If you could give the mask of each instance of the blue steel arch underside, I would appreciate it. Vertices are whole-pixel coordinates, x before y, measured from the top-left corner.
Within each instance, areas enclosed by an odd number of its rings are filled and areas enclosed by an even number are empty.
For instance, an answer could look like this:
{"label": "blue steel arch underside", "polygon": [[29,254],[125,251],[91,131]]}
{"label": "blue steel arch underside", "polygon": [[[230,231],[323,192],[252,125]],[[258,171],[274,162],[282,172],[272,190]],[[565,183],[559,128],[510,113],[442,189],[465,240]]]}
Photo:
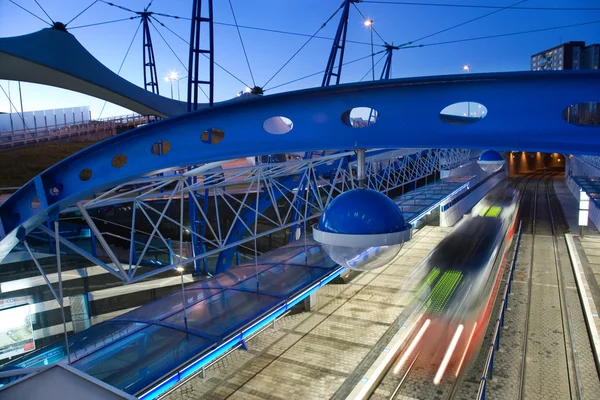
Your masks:
{"label": "blue steel arch underside", "polygon": [[[562,120],[562,112],[568,105],[598,100],[600,89],[600,71],[560,71],[481,74],[402,79],[342,85],[246,99],[175,117],[133,130],[94,145],[49,168],[24,186],[0,206],[0,261],[17,244],[20,238],[61,210],[107,188],[162,169],[255,155],[342,148],[432,148],[511,149],[586,154],[600,154],[600,136],[597,129],[574,126]],[[449,125],[440,120],[439,113],[445,106],[462,101],[478,102],[486,106],[489,112],[482,121],[467,125]],[[378,123],[363,129],[350,128],[342,123],[341,116],[352,107],[374,107],[379,113]],[[263,121],[274,116],[286,116],[294,122],[294,128],[285,135],[272,135],[263,130]],[[208,144],[201,140],[202,131],[218,127],[226,135],[218,144]],[[152,154],[152,145],[161,142],[169,141],[169,151],[162,155]],[[123,153],[129,161],[121,168],[112,167],[110,160]],[[80,171],[91,169],[92,175],[88,181],[80,180]],[[40,208],[33,209],[30,202],[39,198]]]}

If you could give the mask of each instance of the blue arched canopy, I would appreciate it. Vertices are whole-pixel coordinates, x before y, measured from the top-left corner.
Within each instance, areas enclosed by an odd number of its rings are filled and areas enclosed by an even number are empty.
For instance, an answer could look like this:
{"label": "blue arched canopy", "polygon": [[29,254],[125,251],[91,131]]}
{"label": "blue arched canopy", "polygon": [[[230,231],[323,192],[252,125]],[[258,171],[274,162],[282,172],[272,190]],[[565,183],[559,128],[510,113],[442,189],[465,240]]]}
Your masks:
{"label": "blue arched canopy", "polygon": [[[24,186],[0,206],[0,261],[18,241],[17,230],[27,233],[62,209],[105,189],[161,169],[262,154],[331,149],[376,148],[462,148],[504,150],[510,149],[581,154],[600,154],[600,129],[573,125],[563,120],[563,112],[569,105],[600,100],[600,71],[554,71],[459,75],[391,80],[351,84],[242,99],[217,105],[212,108],[174,117],[133,130],[94,145],[51,167]],[[449,105],[465,101],[483,104],[488,112],[475,123],[455,124],[444,122],[440,117],[440,111]],[[348,111],[356,107],[371,107],[377,111],[377,123],[361,128],[353,128],[347,124]],[[275,116],[285,116],[293,122],[293,129],[284,134],[271,134],[263,129],[264,121]],[[116,157],[125,155],[127,163],[113,163]],[[34,210],[30,203],[37,198],[42,206]]]}

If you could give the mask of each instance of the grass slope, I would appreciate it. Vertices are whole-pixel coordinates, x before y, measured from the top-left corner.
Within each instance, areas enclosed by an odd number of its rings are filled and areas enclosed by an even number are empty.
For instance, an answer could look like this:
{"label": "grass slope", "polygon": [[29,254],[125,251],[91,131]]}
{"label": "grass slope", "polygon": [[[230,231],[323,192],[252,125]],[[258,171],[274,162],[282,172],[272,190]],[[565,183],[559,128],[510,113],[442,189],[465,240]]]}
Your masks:
{"label": "grass slope", "polygon": [[17,187],[21,186],[46,169],[69,156],[97,142],[74,142],[72,143],[57,143],[26,147],[0,152],[0,187]]}

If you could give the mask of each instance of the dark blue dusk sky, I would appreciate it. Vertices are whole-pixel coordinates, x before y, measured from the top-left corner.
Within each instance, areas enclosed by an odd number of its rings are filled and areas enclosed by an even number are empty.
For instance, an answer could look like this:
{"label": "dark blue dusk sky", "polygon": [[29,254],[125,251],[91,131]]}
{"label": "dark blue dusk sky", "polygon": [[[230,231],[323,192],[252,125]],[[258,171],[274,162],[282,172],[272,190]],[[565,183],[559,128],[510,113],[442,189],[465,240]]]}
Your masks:
{"label": "dark blue dusk sky", "polygon": [[[393,78],[461,73],[464,64],[470,65],[473,73],[528,70],[530,55],[563,42],[579,40],[589,44],[600,42],[600,23],[578,27],[498,38],[399,50],[394,53]],[[494,11],[490,9],[401,5],[372,3],[367,1],[356,4],[365,17],[374,19],[374,28],[389,43],[402,44]],[[238,23],[242,25],[309,34],[313,34],[339,7],[341,0],[232,0]],[[509,9],[419,42],[425,44],[552,27],[600,20],[600,11],[553,11]],[[116,73],[139,24],[140,19],[77,29],[73,29],[78,26],[129,17],[133,15],[99,1],[69,25],[69,31],[99,60]],[[241,30],[256,84],[262,86],[308,38],[246,29]],[[68,91],[34,84],[23,84],[23,101],[25,111],[89,105],[94,118],[98,117],[104,101]],[[331,40],[313,39],[265,88],[272,87],[324,69],[332,43]],[[252,83],[235,27],[215,25],[215,60],[251,87]],[[6,0],[0,0],[0,37],[17,36],[33,32],[49,26]],[[171,52],[156,31],[152,28],[161,94],[170,97],[170,84],[163,79],[171,71],[178,71],[180,78],[188,74]],[[38,0],[54,21],[67,22],[94,0]],[[140,29],[120,75],[138,85],[142,85],[142,38]],[[600,8],[600,0],[528,0],[519,5],[525,7],[543,7]],[[149,11],[188,17],[191,13],[191,0],[154,0]],[[233,98],[244,86],[221,70],[216,69],[216,101]],[[357,10],[353,6],[350,12],[348,39],[369,43],[370,32]],[[519,2],[515,0],[412,0],[417,3],[507,6]],[[359,81],[371,67],[371,58],[343,67],[342,82]],[[187,67],[187,45],[168,30],[157,25],[160,32]],[[189,21],[157,16],[159,20],[185,39],[189,40]],[[228,0],[214,0],[216,22],[234,23]],[[344,60],[350,61],[370,54],[370,45],[348,43]],[[275,89],[270,93],[319,86],[322,79],[320,75]],[[140,12],[149,0],[113,0],[112,2]],[[333,37],[339,21],[339,13],[320,31],[319,36]],[[21,6],[43,18],[47,18],[33,0],[14,0]],[[128,114],[127,110],[108,103],[102,116]],[[9,112],[9,101],[0,93],[0,112]],[[185,83],[181,81],[181,98],[185,98]],[[11,82],[11,92],[16,93],[16,82]],[[376,68],[376,78],[380,73],[383,61]],[[381,41],[375,34],[373,43],[380,45]],[[0,80],[0,84],[6,89],[9,82]],[[19,104],[13,95],[13,104]]]}

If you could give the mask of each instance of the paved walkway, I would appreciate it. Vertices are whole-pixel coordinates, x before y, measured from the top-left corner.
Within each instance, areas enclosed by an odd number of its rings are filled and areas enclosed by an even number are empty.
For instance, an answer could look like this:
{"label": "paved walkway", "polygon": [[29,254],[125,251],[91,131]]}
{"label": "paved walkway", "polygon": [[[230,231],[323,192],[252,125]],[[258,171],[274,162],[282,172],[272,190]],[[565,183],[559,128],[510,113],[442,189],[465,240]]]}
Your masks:
{"label": "paved walkway", "polygon": [[[591,221],[584,229],[584,236],[580,237],[580,228],[578,224],[578,201],[567,188],[563,180],[559,185],[555,184],[557,196],[560,201],[570,233],[566,234],[566,241],[570,255],[575,277],[573,285],[578,286],[580,293],[577,299],[583,306],[582,316],[587,319],[587,334],[593,339],[591,344],[595,349],[595,354],[591,355],[595,358],[596,368],[592,365],[580,372],[588,379],[594,378],[598,379],[597,369],[600,365],[600,319],[598,315],[600,306],[600,234]],[[600,388],[598,388],[594,395],[587,398],[597,398]]]}
{"label": "paved walkway", "polygon": [[189,399],[306,399],[345,398],[361,380],[399,329],[398,319],[411,297],[411,292],[400,290],[408,274],[451,229],[435,227],[426,227],[418,232],[389,266],[372,272],[362,274],[349,285],[327,285],[318,292],[317,306],[311,311],[284,317],[274,329],[269,329],[250,341],[248,351],[236,351],[208,370],[206,378],[197,377],[191,380],[168,396],[170,400]]}

